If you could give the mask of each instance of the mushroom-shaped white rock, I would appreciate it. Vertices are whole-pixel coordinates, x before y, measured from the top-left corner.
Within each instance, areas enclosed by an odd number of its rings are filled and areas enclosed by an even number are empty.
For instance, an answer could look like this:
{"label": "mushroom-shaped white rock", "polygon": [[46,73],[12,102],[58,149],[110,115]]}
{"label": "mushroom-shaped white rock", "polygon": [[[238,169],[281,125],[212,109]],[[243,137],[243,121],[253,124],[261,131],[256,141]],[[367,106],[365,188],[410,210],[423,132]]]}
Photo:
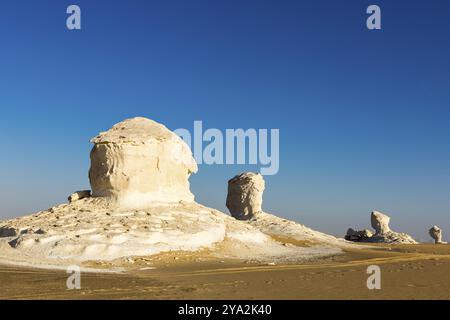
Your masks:
{"label": "mushroom-shaped white rock", "polygon": [[391,230],[389,226],[390,221],[390,217],[382,213],[377,211],[373,211],[371,215],[371,224],[372,226],[375,230],[377,235],[382,235],[390,232]]}
{"label": "mushroom-shaped white rock", "polygon": [[442,229],[437,226],[433,226],[429,231],[430,236],[434,239],[436,245],[437,244],[446,244],[446,242],[443,242],[442,239]]}
{"label": "mushroom-shaped white rock", "polygon": [[373,211],[371,215],[371,225],[375,230],[375,234],[369,238],[371,242],[390,243],[407,244],[416,244],[417,242],[409,235],[405,233],[401,233],[392,231],[389,226],[390,221],[390,217],[382,213],[377,211]]}
{"label": "mushroom-shaped white rock", "polygon": [[261,174],[247,172],[234,177],[228,183],[228,194],[226,202],[226,205],[233,217],[240,220],[248,220],[255,216],[258,213],[262,212],[262,207],[263,195],[265,188],[265,183]]}
{"label": "mushroom-shaped white rock", "polygon": [[156,203],[166,203],[184,201],[190,202],[194,200],[194,195],[190,192],[188,179],[192,173],[196,173],[198,169],[190,149],[181,138],[161,124],[149,119],[139,117],[126,120],[115,125],[108,131],[101,133],[90,141],[95,145],[91,152],[91,164],[89,175],[93,197],[104,197],[116,202],[120,207],[133,208],[143,208]]}

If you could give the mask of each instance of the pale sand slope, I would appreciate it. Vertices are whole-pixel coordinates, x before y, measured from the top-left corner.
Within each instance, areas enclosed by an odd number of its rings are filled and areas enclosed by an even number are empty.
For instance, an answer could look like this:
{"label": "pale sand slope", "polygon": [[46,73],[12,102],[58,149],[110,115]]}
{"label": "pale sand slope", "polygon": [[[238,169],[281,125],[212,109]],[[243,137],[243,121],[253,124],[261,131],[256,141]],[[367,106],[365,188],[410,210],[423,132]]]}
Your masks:
{"label": "pale sand slope", "polygon": [[[418,245],[402,245],[380,246],[375,249],[347,250],[347,254],[316,262],[286,265],[251,265],[228,259],[220,263],[208,250],[187,254],[177,260],[178,254],[175,252],[154,256],[150,259],[138,258],[131,264],[135,270],[127,274],[104,274],[82,273],[81,283],[82,289],[78,291],[67,291],[66,286],[66,272],[0,267],[0,299],[450,299],[450,245]],[[374,264],[379,265],[382,273],[382,289],[373,291],[366,289],[367,267]],[[157,270],[139,270],[148,267],[149,261]]]}
{"label": "pale sand slope", "polygon": [[346,241],[324,233],[317,231],[298,223],[264,212],[259,212],[259,213],[246,222],[266,234],[278,239],[288,239],[285,241],[294,240],[298,243],[302,242],[306,245],[311,245],[317,243],[326,243],[337,247],[348,248],[360,248],[363,246],[355,246],[354,243]]}
{"label": "pale sand slope", "polygon": [[303,227],[290,222],[290,228],[285,228],[285,220],[267,215],[268,221],[280,223],[280,228],[272,230],[269,234],[293,231],[286,236],[294,236],[292,232],[304,233],[297,236],[309,241],[308,247],[300,247],[280,242],[265,234],[266,228],[262,228],[263,233],[258,228],[233,218],[216,210],[202,206],[194,202],[181,202],[177,204],[157,205],[140,210],[119,209],[103,198],[86,198],[70,204],[61,205],[33,215],[0,223],[0,263],[47,268],[63,268],[72,264],[84,266],[90,261],[103,261],[111,271],[121,267],[120,259],[138,256],[150,256],[164,252],[183,251],[180,255],[203,249],[210,249],[218,259],[230,258],[258,262],[295,262],[342,253],[341,247],[349,246],[346,242]]}

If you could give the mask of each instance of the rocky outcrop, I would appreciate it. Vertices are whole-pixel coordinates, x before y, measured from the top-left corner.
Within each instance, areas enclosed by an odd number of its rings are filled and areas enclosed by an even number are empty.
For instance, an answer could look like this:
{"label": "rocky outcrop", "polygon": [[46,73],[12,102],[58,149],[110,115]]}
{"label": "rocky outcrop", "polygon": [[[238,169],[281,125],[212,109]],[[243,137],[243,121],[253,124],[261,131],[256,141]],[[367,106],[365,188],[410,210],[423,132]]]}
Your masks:
{"label": "rocky outcrop", "polygon": [[433,226],[429,231],[429,235],[432,237],[435,242],[435,244],[447,244],[447,242],[442,241],[442,232],[441,228],[437,226]]}
{"label": "rocky outcrop", "polygon": [[389,226],[390,221],[390,217],[382,213],[377,211],[373,211],[371,215],[371,223],[372,227],[375,231],[376,234],[386,234],[390,232],[391,232],[391,230]]}
{"label": "rocky outcrop", "polygon": [[86,190],[82,191],[78,191],[70,195],[68,198],[69,203],[70,203],[87,198],[91,197],[91,191],[89,190]]}
{"label": "rocky outcrop", "polygon": [[14,237],[15,236],[18,234],[18,230],[12,227],[7,226],[3,226],[1,227],[0,228],[0,238]]}
{"label": "rocky outcrop", "polygon": [[390,229],[389,223],[391,218],[385,214],[377,211],[373,211],[371,215],[371,224],[375,232],[374,234],[368,230],[356,231],[352,229],[353,228],[348,229],[345,239],[351,241],[360,242],[383,243],[408,244],[416,244],[417,242],[409,235],[405,233],[401,233],[395,232]]}
{"label": "rocky outcrop", "polygon": [[321,244],[326,244],[335,247],[345,247],[349,245],[342,239],[338,239],[333,236],[313,230],[299,223],[285,219],[269,213],[264,212],[262,208],[263,199],[263,195],[265,188],[265,182],[263,176],[260,174],[250,172],[246,172],[236,176],[228,181],[228,194],[226,204],[231,214],[235,219],[244,221],[260,231],[277,239],[293,239],[297,242],[307,246],[311,246]]}
{"label": "rocky outcrop", "polygon": [[119,207],[130,208],[141,208],[158,203],[172,203],[181,201],[194,202],[194,195],[190,192],[188,180],[191,174],[197,172],[197,165],[189,148],[181,138],[161,124],[146,118],[133,118],[114,125],[109,131],[101,133],[90,141],[95,144],[91,152],[91,164],[89,175],[93,197],[106,197],[115,202]]}
{"label": "rocky outcrop", "polygon": [[265,189],[265,182],[261,174],[247,172],[234,177],[228,183],[228,194],[226,202],[226,205],[233,217],[239,220],[249,220],[262,211],[263,194]]}
{"label": "rocky outcrop", "polygon": [[373,236],[373,234],[370,230],[366,229],[359,231],[349,228],[345,237],[345,240],[359,242],[357,241],[362,241]]}

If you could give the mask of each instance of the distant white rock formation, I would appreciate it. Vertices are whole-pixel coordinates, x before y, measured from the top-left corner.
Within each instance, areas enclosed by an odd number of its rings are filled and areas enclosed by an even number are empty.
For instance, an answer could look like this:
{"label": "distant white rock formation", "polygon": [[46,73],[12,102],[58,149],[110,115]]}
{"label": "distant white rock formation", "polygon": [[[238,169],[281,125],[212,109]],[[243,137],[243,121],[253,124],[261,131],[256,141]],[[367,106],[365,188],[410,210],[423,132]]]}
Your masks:
{"label": "distant white rock formation", "polygon": [[430,236],[432,237],[435,242],[435,244],[447,244],[447,242],[444,242],[442,239],[442,232],[441,228],[437,226],[433,226],[429,231]]}
{"label": "distant white rock formation", "polygon": [[[196,203],[189,187],[189,176],[197,171],[197,166],[187,145],[165,126],[145,118],[135,118],[121,122],[92,140],[91,165],[89,174],[92,191],[79,191],[69,196],[69,202],[35,214],[0,223],[0,263],[50,268],[94,261],[114,261],[133,256],[151,256],[162,252],[210,250],[220,259],[224,257],[255,261],[294,261],[338,254],[342,252],[337,246],[308,247],[285,246],[253,226],[237,220],[223,213]],[[257,195],[262,186],[256,184],[251,187],[242,187],[250,197],[239,205],[245,215],[253,215],[262,207]],[[271,218],[265,219],[262,213],[261,220],[268,222]]]}
{"label": "distant white rock formation", "polygon": [[345,239],[350,241],[361,242],[383,243],[404,244],[417,244],[417,242],[409,235],[405,233],[400,233],[392,231],[389,226],[391,218],[385,214],[374,210],[371,214],[371,224],[376,233],[374,234],[368,230],[357,231],[351,228],[347,232]]}
{"label": "distant white rock formation", "polygon": [[261,174],[247,172],[232,178],[228,183],[228,193],[226,203],[226,205],[233,217],[239,220],[248,220],[252,218],[257,214],[262,212],[263,195],[265,188],[265,182]]}
{"label": "distant white rock formation", "polygon": [[263,176],[257,173],[247,172],[236,176],[229,181],[228,186],[228,194],[226,204],[230,212],[231,216],[239,220],[244,220],[250,225],[256,228],[266,234],[281,239],[293,239],[304,245],[326,244],[330,246],[345,247],[350,245],[342,239],[337,239],[336,237],[313,230],[301,224],[264,212],[262,208],[263,200],[263,195],[265,188],[265,182]]}
{"label": "distant white rock formation", "polygon": [[372,227],[375,231],[376,235],[383,235],[392,232],[389,226],[390,221],[390,217],[382,213],[377,211],[373,211],[371,214],[371,223]]}

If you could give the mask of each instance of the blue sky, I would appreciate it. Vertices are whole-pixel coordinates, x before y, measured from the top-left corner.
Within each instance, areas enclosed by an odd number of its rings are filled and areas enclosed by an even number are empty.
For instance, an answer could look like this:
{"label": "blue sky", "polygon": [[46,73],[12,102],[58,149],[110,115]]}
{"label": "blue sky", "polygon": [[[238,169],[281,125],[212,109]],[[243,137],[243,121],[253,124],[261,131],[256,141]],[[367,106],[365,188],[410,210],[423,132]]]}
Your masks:
{"label": "blue sky", "polygon": [[[89,1],[39,1],[7,0],[0,3],[0,127],[2,155],[0,159],[0,218],[20,216],[64,202],[70,192],[88,187],[90,138],[127,117],[145,116],[163,123],[170,128],[192,128],[194,120],[201,120],[206,128],[279,128],[281,137],[280,174],[266,178],[265,210],[330,233],[343,235],[348,227],[368,227],[370,210],[377,209],[392,215],[392,227],[426,240],[428,227],[438,223],[450,235],[450,125],[450,33],[448,1],[335,1],[331,0],[299,1],[240,0],[144,1],[131,0]],[[225,211],[227,180],[237,173],[258,168],[242,166],[201,166],[199,173],[191,178],[192,188],[199,202]],[[82,9],[82,31],[66,30],[66,7],[77,3]],[[370,31],[366,28],[366,7],[371,4],[380,5],[382,12],[382,30]]]}

